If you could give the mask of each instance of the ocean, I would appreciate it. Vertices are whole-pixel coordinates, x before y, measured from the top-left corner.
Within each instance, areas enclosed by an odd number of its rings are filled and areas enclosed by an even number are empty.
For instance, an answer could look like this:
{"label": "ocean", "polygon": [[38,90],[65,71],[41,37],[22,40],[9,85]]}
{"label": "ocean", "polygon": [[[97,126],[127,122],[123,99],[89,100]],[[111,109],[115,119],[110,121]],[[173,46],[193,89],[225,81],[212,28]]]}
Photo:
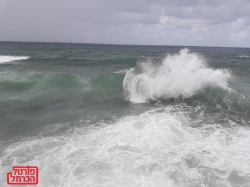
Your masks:
{"label": "ocean", "polygon": [[39,170],[39,182],[37,186],[46,187],[58,186],[77,187],[215,187],[250,187],[250,48],[199,47],[179,46],[143,46],[88,44],[38,43],[0,42],[0,186],[7,186],[6,175],[12,170],[12,166],[37,166]]}

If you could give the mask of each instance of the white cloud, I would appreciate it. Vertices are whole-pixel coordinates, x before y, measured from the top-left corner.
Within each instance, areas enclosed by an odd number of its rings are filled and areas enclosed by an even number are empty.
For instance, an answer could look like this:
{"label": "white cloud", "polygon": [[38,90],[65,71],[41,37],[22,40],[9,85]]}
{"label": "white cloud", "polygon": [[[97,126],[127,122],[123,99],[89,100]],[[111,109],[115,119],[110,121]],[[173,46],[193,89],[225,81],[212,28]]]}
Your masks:
{"label": "white cloud", "polygon": [[161,28],[174,29],[188,29],[190,34],[193,34],[201,32],[202,33],[209,33],[210,31],[208,27],[210,25],[208,21],[200,19],[184,19],[176,17],[170,16],[160,16],[160,19],[159,24]]}
{"label": "white cloud", "polygon": [[164,28],[186,28],[188,25],[187,21],[186,21],[183,19],[172,16],[160,16],[160,20],[159,22],[160,26],[162,26]]}
{"label": "white cloud", "polygon": [[242,40],[246,38],[248,36],[249,32],[249,28],[250,27],[246,26],[246,22],[245,19],[241,18],[237,19],[237,20],[233,22],[232,27],[230,31],[230,39],[233,40]]}

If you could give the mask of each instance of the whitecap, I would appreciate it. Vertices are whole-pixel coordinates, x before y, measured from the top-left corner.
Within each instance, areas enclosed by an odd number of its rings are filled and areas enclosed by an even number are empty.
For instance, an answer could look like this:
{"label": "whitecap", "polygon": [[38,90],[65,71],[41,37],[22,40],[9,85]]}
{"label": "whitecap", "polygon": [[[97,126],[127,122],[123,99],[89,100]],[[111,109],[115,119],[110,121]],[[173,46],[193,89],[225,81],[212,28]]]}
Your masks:
{"label": "whitecap", "polygon": [[243,58],[249,58],[249,56],[245,55],[239,55],[236,57]]}
{"label": "whitecap", "polygon": [[127,73],[127,71],[129,70],[126,69],[122,70],[115,71],[112,73],[119,74],[123,74]]}
{"label": "whitecap", "polygon": [[13,62],[11,61],[25,60],[29,58],[28,56],[1,56],[0,54],[0,63]]}

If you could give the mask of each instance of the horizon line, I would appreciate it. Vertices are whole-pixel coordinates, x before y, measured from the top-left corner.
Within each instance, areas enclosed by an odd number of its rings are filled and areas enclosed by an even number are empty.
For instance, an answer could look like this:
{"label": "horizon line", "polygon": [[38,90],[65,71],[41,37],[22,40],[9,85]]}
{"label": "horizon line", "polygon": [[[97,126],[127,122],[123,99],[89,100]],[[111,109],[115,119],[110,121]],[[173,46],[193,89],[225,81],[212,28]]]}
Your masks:
{"label": "horizon line", "polygon": [[121,44],[103,43],[91,43],[73,42],[57,42],[39,41],[4,41],[0,40],[0,44],[1,42],[12,43],[43,43],[60,44],[79,44],[96,45],[114,45],[131,46],[144,46],[161,47],[203,47],[220,48],[240,48],[249,49],[250,47],[243,47],[225,46],[211,46],[193,45],[172,45],[154,44]]}

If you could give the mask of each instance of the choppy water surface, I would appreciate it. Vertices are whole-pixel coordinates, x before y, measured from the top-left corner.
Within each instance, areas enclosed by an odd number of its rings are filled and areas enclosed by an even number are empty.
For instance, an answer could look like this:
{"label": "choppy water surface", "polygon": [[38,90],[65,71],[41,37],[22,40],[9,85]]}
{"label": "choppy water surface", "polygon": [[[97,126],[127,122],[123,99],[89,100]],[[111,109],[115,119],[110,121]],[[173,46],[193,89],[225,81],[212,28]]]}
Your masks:
{"label": "choppy water surface", "polygon": [[6,175],[14,165],[37,165],[40,171],[39,186],[84,186],[89,187],[146,186],[193,187],[250,187],[250,50],[241,48],[181,47],[161,46],[129,46],[77,44],[29,43],[16,43],[0,42],[0,185],[6,187]]}

